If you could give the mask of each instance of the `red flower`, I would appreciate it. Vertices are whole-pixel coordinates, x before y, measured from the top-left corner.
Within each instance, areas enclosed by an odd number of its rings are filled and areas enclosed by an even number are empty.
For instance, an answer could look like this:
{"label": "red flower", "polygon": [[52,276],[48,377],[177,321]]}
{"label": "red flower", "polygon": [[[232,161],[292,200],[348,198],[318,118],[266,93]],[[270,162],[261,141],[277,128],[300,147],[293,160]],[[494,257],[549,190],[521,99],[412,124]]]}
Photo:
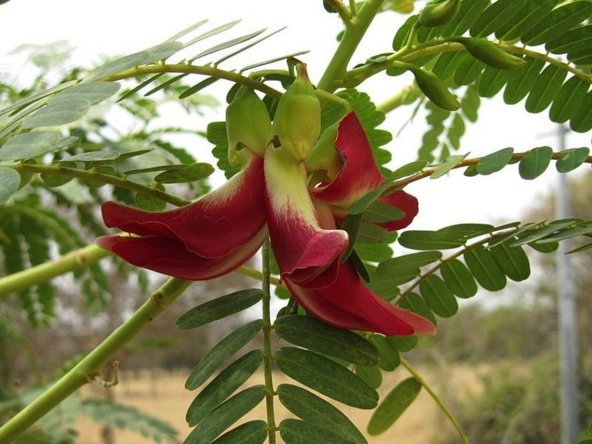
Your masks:
{"label": "red flower", "polygon": [[[384,179],[377,166],[362,127],[354,113],[350,113],[339,123],[333,156],[338,155],[339,170],[333,180],[328,180],[311,189],[307,188],[308,173],[304,164],[283,148],[267,147],[263,158],[253,153],[245,168],[225,185],[183,208],[159,213],[146,212],[109,202],[102,205],[103,217],[107,226],[116,227],[135,236],[106,236],[98,239],[98,244],[133,264],[183,279],[198,280],[209,279],[233,271],[257,251],[269,232],[273,250],[281,272],[281,277],[296,300],[313,316],[335,327],[378,332],[387,335],[403,335],[434,332],[434,327],[429,321],[414,313],[392,305],[370,291],[350,263],[342,257],[348,246],[348,233],[337,228],[337,223],[343,219],[352,205],[361,197],[384,183]],[[379,199],[404,211],[406,215],[400,220],[379,224],[390,231],[406,227],[418,213],[417,200],[403,190]]]}
{"label": "red flower", "polygon": [[255,254],[267,236],[263,196],[264,190],[263,169],[263,158],[253,155],[246,167],[223,186],[185,207],[165,212],[147,212],[110,202],[105,203],[102,207],[103,218],[107,227],[116,227],[123,231],[136,235],[136,237],[118,236],[104,236],[97,240],[98,245],[113,252],[132,264],[182,279],[197,280],[210,279],[233,271]]}

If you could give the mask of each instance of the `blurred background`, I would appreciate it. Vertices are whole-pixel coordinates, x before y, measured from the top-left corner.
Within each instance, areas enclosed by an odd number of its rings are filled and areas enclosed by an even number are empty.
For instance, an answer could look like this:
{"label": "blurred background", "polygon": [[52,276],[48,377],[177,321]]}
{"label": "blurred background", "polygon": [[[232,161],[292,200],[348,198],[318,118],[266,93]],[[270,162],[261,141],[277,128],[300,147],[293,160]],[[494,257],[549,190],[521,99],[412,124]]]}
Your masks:
{"label": "blurred background", "polygon": [[[473,443],[555,443],[559,441],[559,388],[556,268],[554,256],[530,250],[534,278],[494,294],[481,289],[479,295],[462,305],[459,315],[440,321],[437,337],[424,339],[408,356],[458,417]],[[313,83],[317,80],[337,44],[336,36],[342,27],[337,16],[326,13],[321,2],[281,2],[265,0],[250,2],[189,2],[170,0],[165,3],[108,0],[95,2],[13,0],[0,6],[0,101],[76,77],[81,67],[93,67],[112,57],[138,51],[163,40],[200,19],[207,18],[213,27],[242,17],[243,21],[232,31],[239,35],[265,27],[271,31],[287,26],[285,30],[233,61],[237,66],[303,50],[311,51],[299,57],[307,63]],[[191,307],[234,290],[257,285],[256,281],[234,274],[218,280],[197,283],[118,358],[122,371],[121,383],[112,390],[89,386],[53,416],[55,437],[39,431],[37,442],[58,442],[56,436],[75,437],[81,443],[141,443],[159,439],[172,442],[188,433],[183,416],[194,395],[182,388],[187,373],[211,346],[245,320],[237,317],[192,332],[174,329],[175,319]],[[93,347],[145,300],[147,291],[163,280],[162,276],[131,271],[122,264],[108,269],[104,276],[112,290],[91,287],[83,298],[72,281],[80,276],[68,276],[56,279],[57,303],[47,316],[20,309],[15,295],[0,301],[0,423],[12,409],[3,399],[64,370],[70,361]],[[515,167],[509,167],[496,174],[472,179],[454,171],[436,184],[424,179],[407,188],[420,199],[420,212],[413,229],[435,229],[462,222],[501,224],[518,220],[535,221],[555,218],[555,192],[558,175],[553,167],[534,181],[521,180]],[[114,143],[154,143],[187,151],[199,161],[215,162],[204,130],[209,121],[224,120],[225,96],[230,84],[219,82],[205,92],[180,101],[174,88],[102,110],[77,129],[88,141],[107,139]],[[528,114],[521,104],[509,106],[498,98],[481,100],[478,123],[468,123],[458,151],[475,157],[512,145],[518,152],[544,145],[558,148],[558,128],[543,114]],[[570,256],[577,283],[581,424],[588,423],[592,413],[592,363],[590,346],[592,310],[592,252]],[[384,436],[369,439],[373,443],[455,443],[457,435],[431,400],[423,393],[395,426]],[[381,126],[395,136],[388,146],[393,154],[392,169],[416,159],[426,128],[426,111],[422,108],[411,119],[413,104],[393,110]],[[390,49],[392,35],[407,15],[391,11],[381,13],[354,58],[354,64]],[[574,218],[592,219],[592,173],[583,166],[568,177]],[[47,203],[64,209],[64,218],[87,211],[94,196],[72,182],[59,188]],[[378,75],[360,87],[379,104],[413,81],[409,76],[389,77]],[[97,215],[88,214],[88,224],[73,227],[90,243],[102,228],[92,227]],[[590,135],[567,133],[567,147],[590,146]],[[92,399],[105,399],[123,406],[120,410],[106,412]],[[365,429],[369,414],[350,412],[360,429]],[[217,172],[201,189],[216,186],[225,179]],[[183,131],[157,134],[154,129],[168,127],[187,128]],[[401,376],[396,373],[382,385],[389,390]],[[189,199],[199,190],[179,190]],[[0,267],[2,276],[12,272],[6,264]],[[67,246],[58,245],[53,253],[68,251]],[[36,390],[28,390],[25,396],[34,397]],[[286,302],[277,300],[276,311]],[[155,423],[147,414],[164,421]]]}

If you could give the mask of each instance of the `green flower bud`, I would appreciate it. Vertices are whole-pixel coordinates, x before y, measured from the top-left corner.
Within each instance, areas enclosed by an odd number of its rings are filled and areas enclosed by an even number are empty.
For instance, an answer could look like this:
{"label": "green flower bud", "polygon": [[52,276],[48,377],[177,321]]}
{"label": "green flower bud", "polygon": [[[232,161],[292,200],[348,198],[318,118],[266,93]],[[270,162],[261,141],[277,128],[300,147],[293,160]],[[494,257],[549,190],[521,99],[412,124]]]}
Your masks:
{"label": "green flower bud", "polygon": [[506,52],[498,46],[486,39],[478,38],[469,38],[459,37],[454,40],[461,43],[472,56],[486,64],[492,67],[500,69],[519,69],[527,63],[522,59]]}
{"label": "green flower bud", "polygon": [[422,25],[428,27],[436,27],[448,23],[454,19],[458,13],[460,8],[461,0],[435,0],[424,7],[419,16],[418,22]]}
{"label": "green flower bud", "polygon": [[440,79],[433,73],[411,65],[407,65],[407,68],[413,72],[417,86],[425,95],[429,99],[436,105],[444,109],[452,111],[457,110],[460,106],[460,105],[457,99],[448,89]]}
{"label": "green flower bud", "polygon": [[244,148],[260,156],[263,156],[266,148],[272,138],[272,127],[270,118],[266,107],[262,100],[256,95],[254,91],[248,88],[242,87],[237,93],[234,99],[227,108],[226,113],[226,124],[228,144],[228,157],[231,164],[236,164],[241,163],[241,152],[245,152]]}
{"label": "green flower bud", "polygon": [[273,123],[274,133],[278,138],[281,145],[296,158],[301,161],[307,158],[319,136],[321,127],[321,106],[313,87],[308,78],[304,64],[297,64],[297,77],[280,99],[278,103]]}

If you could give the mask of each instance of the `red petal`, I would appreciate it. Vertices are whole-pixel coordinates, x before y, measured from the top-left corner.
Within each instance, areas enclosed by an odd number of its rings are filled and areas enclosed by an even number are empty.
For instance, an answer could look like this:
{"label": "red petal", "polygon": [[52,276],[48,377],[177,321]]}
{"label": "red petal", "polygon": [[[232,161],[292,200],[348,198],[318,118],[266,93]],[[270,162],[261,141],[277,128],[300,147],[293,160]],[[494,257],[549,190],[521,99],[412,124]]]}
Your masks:
{"label": "red petal", "polygon": [[103,203],[102,211],[105,224],[109,227],[116,227],[123,231],[143,236],[152,235],[163,236],[183,243],[187,250],[200,256],[213,258],[225,256],[247,242],[261,230],[265,223],[264,191],[263,158],[253,155],[246,168],[221,187],[213,191],[187,206],[170,211],[160,212],[146,212],[112,202]]}
{"label": "red petal", "polygon": [[394,231],[408,227],[418,213],[418,200],[413,196],[401,190],[390,195],[379,198],[380,201],[387,203],[405,212],[405,216],[402,218],[392,222],[382,223],[378,225],[389,231]]}
{"label": "red petal", "polygon": [[350,264],[346,263],[340,265],[336,281],[326,288],[304,288],[286,280],[289,289],[298,302],[313,316],[330,325],[341,328],[376,332],[389,335],[433,334],[435,330],[434,325],[426,319],[412,312],[393,305],[371,292],[366,286]]}
{"label": "red petal", "polygon": [[213,259],[205,258],[187,250],[182,242],[177,241],[161,236],[155,235],[140,237],[104,236],[97,239],[97,245],[114,253],[131,264],[171,276],[189,280],[208,280],[226,274],[236,269],[254,255],[261,245],[267,235],[265,227],[248,242],[224,256]]}
{"label": "red petal", "polygon": [[282,149],[268,149],[265,156],[265,176],[266,184],[267,222],[275,256],[283,276],[301,285],[325,285],[335,278],[336,267],[332,267],[340,258],[347,248],[348,240],[347,233],[341,230],[325,230],[320,228],[317,219],[317,214],[309,195],[306,185],[306,173],[299,162],[287,152]]}
{"label": "red petal", "polygon": [[347,209],[361,197],[382,184],[384,179],[377,166],[370,146],[362,126],[354,112],[350,112],[341,121],[338,128],[338,135],[335,142],[335,147],[342,160],[341,170],[333,181],[315,188],[311,190],[311,196],[335,206]]}

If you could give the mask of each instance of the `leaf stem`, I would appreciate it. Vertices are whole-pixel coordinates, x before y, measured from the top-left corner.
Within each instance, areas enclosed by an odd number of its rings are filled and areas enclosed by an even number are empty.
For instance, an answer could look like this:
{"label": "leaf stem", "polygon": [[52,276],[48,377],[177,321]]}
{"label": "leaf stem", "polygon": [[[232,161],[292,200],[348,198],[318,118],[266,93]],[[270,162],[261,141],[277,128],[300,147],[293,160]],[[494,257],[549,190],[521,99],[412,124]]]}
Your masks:
{"label": "leaf stem", "polygon": [[[384,195],[389,195],[401,189],[411,183],[430,176],[438,169],[438,165],[434,167],[426,168],[422,171],[405,178],[400,179],[393,182],[385,189]],[[476,158],[470,158],[462,161],[453,167],[453,169],[461,168],[477,164],[481,161],[482,157],[478,157]],[[523,152],[521,153],[516,153],[512,155],[511,161],[514,162],[522,160],[529,152]],[[553,160],[558,160],[565,154],[562,152],[555,152],[551,155]],[[588,163],[592,164],[592,156],[588,156],[583,163]]]}
{"label": "leaf stem", "polygon": [[273,328],[270,317],[270,304],[271,298],[270,283],[269,251],[270,247],[268,238],[264,244],[262,250],[263,262],[262,266],[263,276],[262,284],[263,296],[262,301],[263,323],[263,354],[266,404],[268,433],[269,443],[276,444],[276,429],[274,407],[274,391],[272,375],[272,365],[273,357],[271,347],[271,331]]}
{"label": "leaf stem", "polygon": [[411,365],[406,359],[402,358],[401,357],[400,361],[403,366],[408,370],[411,375],[417,379],[417,380],[433,399],[452,424],[457,431],[461,439],[464,444],[470,444],[469,439],[456,419],[450,411],[444,404],[440,398],[433,390],[430,386],[423,378]]}
{"label": "leaf stem", "polygon": [[110,184],[117,187],[134,191],[140,194],[147,195],[157,198],[165,202],[178,206],[183,206],[191,203],[184,199],[169,194],[120,177],[102,174],[94,171],[65,167],[58,165],[37,165],[20,163],[11,167],[18,171],[26,173],[38,173],[48,175],[56,175],[82,179],[84,181],[103,184]]}
{"label": "leaf stem", "polygon": [[318,88],[332,93],[338,86],[338,82],[346,74],[347,66],[359,44],[375,16],[378,12],[384,1],[385,0],[366,0],[363,5],[347,27],[337,48],[323,75],[318,83]]}
{"label": "leaf stem", "polygon": [[325,0],[327,4],[334,8],[347,28],[347,26],[350,26],[352,17],[349,10],[345,5],[342,0]]}
{"label": "leaf stem", "polygon": [[211,77],[228,80],[232,82],[241,84],[260,91],[272,97],[277,98],[281,97],[281,93],[275,89],[263,83],[235,72],[224,70],[216,67],[208,66],[198,66],[185,63],[173,64],[167,64],[159,63],[157,64],[145,65],[132,68],[117,74],[105,77],[104,80],[109,81],[121,80],[149,74],[166,73],[200,74]]}
{"label": "leaf stem", "polygon": [[108,360],[126,345],[156,317],[161,313],[190,286],[192,282],[170,278],[158,289],[152,293],[147,301],[126,321],[115,330],[93,350],[74,367],[35,400],[0,427],[0,442],[9,442],[27,429],[39,419],[82,386],[98,377],[102,368]]}
{"label": "leaf stem", "polygon": [[416,91],[416,88],[414,84],[410,84],[400,90],[392,96],[377,106],[377,110],[382,112],[387,113],[397,108],[403,104],[406,97],[414,91]]}

